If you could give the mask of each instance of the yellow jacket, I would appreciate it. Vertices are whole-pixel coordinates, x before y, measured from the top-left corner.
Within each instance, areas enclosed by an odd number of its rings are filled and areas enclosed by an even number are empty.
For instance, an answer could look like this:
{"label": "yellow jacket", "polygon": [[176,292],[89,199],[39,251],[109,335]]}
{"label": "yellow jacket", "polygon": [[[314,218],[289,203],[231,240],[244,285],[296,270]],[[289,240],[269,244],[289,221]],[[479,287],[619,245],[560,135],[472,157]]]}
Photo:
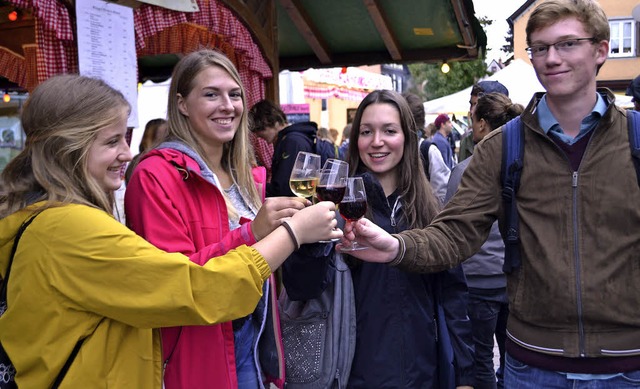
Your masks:
{"label": "yellow jacket", "polygon": [[[253,248],[241,246],[200,266],[181,254],[164,252],[154,247],[103,211],[80,205],[68,205],[44,210],[27,229],[20,240],[14,260],[8,285],[8,310],[0,319],[0,340],[17,369],[16,381],[20,388],[49,388],[77,342],[87,337],[62,382],[61,388],[162,388],[160,336],[153,328],[186,325],[201,325],[223,322],[252,313],[261,295],[263,282],[270,276],[270,268],[261,255]],[[21,211],[0,220],[0,273],[4,277],[16,231],[32,212]]]}

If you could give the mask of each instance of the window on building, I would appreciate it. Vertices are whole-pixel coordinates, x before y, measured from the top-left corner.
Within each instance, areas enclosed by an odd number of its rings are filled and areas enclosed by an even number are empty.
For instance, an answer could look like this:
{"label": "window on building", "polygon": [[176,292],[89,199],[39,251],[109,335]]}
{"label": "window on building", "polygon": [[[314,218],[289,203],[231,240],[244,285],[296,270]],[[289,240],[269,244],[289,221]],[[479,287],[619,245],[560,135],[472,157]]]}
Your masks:
{"label": "window on building", "polygon": [[635,23],[633,19],[627,19],[623,20],[613,20],[609,22],[611,34],[610,43],[610,50],[609,57],[631,57],[636,55],[636,44]]}

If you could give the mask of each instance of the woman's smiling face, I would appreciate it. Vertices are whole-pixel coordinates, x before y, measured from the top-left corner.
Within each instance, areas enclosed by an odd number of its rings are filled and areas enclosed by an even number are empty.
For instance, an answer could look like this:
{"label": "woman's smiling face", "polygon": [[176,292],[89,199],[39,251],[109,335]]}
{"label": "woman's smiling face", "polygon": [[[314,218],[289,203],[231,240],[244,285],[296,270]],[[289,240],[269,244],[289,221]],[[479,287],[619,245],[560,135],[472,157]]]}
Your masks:
{"label": "woman's smiling face", "polygon": [[394,105],[387,103],[374,103],[365,108],[362,115],[359,130],[358,143],[358,149],[360,158],[367,168],[379,178],[383,176],[395,175],[397,167],[404,155],[404,149],[405,137],[401,126],[400,113]]}
{"label": "woman's smiling face", "polygon": [[128,111],[122,110],[118,121],[114,124],[100,130],[89,149],[87,159],[87,166],[88,172],[98,183],[105,192],[105,194],[119,189],[122,183],[122,174],[126,163],[132,160],[132,156],[126,138]]}
{"label": "woman's smiling face", "polygon": [[216,66],[211,66],[198,73],[194,80],[194,86],[187,96],[178,96],[179,111],[186,116],[196,138],[203,143],[203,147],[212,146],[219,146],[232,140],[239,126],[244,108],[242,98],[242,89],[228,73],[223,68]]}

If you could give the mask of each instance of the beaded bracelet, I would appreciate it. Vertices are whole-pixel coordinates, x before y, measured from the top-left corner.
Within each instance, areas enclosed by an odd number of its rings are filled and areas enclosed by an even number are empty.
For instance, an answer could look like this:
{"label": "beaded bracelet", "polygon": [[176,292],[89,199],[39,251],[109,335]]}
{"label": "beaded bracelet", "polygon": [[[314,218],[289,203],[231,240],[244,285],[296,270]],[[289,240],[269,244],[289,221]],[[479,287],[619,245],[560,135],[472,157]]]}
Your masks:
{"label": "beaded bracelet", "polygon": [[294,232],[287,220],[283,220],[281,223],[281,227],[282,226],[286,229],[290,236],[293,242],[296,249],[296,250],[300,249],[300,245]]}

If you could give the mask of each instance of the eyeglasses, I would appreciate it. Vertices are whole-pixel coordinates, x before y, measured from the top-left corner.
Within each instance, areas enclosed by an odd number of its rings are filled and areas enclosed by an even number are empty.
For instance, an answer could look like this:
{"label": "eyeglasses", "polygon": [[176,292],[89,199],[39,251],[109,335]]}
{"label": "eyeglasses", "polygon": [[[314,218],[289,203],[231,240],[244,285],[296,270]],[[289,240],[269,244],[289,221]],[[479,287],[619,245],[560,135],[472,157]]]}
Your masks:
{"label": "eyeglasses", "polygon": [[579,38],[567,39],[556,42],[551,44],[547,44],[533,45],[525,49],[531,59],[536,58],[540,58],[545,57],[548,53],[551,46],[553,46],[560,56],[565,55],[573,52],[576,48],[580,46],[582,41],[589,41],[595,44],[596,40],[593,36],[589,38]]}

